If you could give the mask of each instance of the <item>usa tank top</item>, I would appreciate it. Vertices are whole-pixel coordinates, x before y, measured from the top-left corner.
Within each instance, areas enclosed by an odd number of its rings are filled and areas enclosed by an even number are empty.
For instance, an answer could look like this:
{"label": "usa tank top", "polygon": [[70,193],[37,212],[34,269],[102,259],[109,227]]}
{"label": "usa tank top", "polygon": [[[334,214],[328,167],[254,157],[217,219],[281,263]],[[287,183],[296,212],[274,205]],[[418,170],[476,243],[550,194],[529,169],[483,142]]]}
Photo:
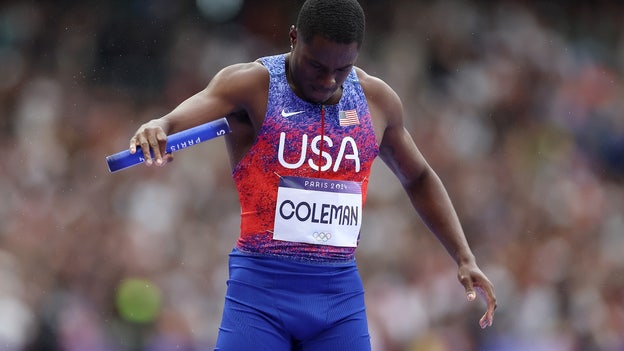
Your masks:
{"label": "usa tank top", "polygon": [[266,115],[255,142],[235,167],[232,174],[239,196],[241,211],[240,235],[235,246],[242,252],[286,257],[300,260],[329,262],[353,260],[358,243],[369,176],[373,162],[379,151],[366,99],[355,71],[351,71],[344,83],[340,101],[334,105],[321,105],[308,102],[298,97],[290,88],[285,73],[285,54],[260,58],[269,73],[270,81]]}

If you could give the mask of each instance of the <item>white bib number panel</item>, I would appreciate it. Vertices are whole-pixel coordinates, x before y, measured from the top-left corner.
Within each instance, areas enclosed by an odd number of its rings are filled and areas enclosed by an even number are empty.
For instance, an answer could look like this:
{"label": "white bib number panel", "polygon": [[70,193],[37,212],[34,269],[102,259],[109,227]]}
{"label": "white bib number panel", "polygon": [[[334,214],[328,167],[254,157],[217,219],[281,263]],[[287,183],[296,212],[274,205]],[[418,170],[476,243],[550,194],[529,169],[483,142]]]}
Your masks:
{"label": "white bib number panel", "polygon": [[344,247],[356,247],[361,226],[362,212],[362,202],[361,183],[348,181],[293,177],[281,177],[278,192],[275,216],[273,239],[277,240]]}

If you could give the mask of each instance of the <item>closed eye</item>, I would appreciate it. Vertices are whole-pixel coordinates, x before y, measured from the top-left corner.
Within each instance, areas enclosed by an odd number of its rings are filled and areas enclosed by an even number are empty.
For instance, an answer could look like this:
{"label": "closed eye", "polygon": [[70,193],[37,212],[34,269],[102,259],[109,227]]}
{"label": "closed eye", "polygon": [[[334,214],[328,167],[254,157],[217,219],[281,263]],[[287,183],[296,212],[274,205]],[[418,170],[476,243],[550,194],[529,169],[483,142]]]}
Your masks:
{"label": "closed eye", "polygon": [[310,61],[310,66],[315,69],[319,70],[323,69],[323,66],[320,64],[316,62],[312,61],[311,63]]}

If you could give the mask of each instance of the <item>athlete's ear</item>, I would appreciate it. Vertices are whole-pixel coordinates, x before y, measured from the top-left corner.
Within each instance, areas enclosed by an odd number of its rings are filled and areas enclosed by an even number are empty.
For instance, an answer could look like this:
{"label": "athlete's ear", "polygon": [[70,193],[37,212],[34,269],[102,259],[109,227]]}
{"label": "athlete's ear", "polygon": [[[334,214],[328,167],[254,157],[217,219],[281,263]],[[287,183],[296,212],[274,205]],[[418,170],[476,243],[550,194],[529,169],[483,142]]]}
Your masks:
{"label": "athlete's ear", "polygon": [[291,49],[295,45],[297,38],[297,31],[295,25],[291,25],[289,33]]}

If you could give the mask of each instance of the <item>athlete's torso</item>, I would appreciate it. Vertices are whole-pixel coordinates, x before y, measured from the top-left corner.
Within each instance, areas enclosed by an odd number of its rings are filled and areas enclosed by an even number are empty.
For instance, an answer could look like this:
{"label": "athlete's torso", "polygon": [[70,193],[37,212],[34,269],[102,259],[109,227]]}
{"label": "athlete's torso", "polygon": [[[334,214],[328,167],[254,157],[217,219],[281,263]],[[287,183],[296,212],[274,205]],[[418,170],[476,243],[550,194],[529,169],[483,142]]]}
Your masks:
{"label": "athlete's torso", "polygon": [[[306,102],[295,95],[288,84],[285,73],[285,55],[278,55],[259,59],[269,72],[270,81],[266,115],[255,142],[234,168],[233,177],[238,191],[241,208],[241,231],[236,247],[243,252],[280,256],[313,261],[341,261],[353,259],[357,242],[353,243],[353,235],[333,234],[334,229],[341,233],[359,228],[371,167],[379,151],[367,103],[354,69],[343,84],[342,97],[337,104],[323,106]],[[310,239],[301,240],[292,236],[288,228],[310,230]],[[353,203],[360,196],[361,206]],[[353,191],[357,187],[361,193]]]}

